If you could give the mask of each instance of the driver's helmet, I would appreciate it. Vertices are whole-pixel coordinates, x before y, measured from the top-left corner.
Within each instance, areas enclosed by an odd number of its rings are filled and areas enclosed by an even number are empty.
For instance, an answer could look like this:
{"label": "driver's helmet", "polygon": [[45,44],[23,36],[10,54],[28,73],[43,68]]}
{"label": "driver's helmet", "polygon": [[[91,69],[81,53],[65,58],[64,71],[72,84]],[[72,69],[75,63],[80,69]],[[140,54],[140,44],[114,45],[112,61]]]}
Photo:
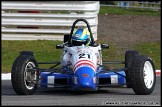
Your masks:
{"label": "driver's helmet", "polygon": [[72,46],[81,46],[83,43],[86,47],[87,46],[90,44],[90,32],[86,29],[80,29],[82,28],[75,30],[75,32],[72,37]]}

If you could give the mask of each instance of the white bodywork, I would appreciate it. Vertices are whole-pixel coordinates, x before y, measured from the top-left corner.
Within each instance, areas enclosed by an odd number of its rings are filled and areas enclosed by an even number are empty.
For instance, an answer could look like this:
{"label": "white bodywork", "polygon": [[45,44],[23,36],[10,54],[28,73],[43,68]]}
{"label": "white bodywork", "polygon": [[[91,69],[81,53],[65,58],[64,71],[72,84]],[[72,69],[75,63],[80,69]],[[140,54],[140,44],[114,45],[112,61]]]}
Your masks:
{"label": "white bodywork", "polygon": [[63,50],[62,61],[63,62],[61,62],[63,66],[70,66],[72,67],[74,71],[78,70],[76,69],[83,65],[85,65],[89,66],[94,69],[95,72],[98,64],[102,65],[102,58],[101,47],[99,44],[97,47],[87,46],[87,47],[84,45],[81,46],[68,47],[66,45]]}

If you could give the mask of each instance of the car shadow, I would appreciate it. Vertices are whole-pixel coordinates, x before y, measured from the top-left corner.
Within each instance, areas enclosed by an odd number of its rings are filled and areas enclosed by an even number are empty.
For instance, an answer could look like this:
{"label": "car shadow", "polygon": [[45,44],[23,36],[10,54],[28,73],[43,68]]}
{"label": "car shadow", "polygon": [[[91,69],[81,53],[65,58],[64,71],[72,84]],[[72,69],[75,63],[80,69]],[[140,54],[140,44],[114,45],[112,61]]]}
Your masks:
{"label": "car shadow", "polygon": [[[76,91],[64,89],[59,88],[61,89],[44,88],[46,89],[42,89],[38,90],[36,94],[40,94],[40,95],[44,94],[53,95],[64,95],[62,96],[69,95],[85,95],[96,94],[100,94],[115,95],[135,95],[135,94],[131,88],[108,88],[100,89],[96,91]],[[127,91],[128,90],[130,91]]]}

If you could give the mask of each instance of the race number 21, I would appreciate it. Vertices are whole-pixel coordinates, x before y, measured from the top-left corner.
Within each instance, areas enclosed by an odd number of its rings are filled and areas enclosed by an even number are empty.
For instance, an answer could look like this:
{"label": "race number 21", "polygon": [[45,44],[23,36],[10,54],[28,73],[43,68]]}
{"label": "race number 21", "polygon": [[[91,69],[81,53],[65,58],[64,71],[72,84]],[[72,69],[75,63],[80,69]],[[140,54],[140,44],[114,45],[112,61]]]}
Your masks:
{"label": "race number 21", "polygon": [[81,53],[80,55],[79,53],[79,59],[84,58],[89,58],[90,60],[90,54]]}

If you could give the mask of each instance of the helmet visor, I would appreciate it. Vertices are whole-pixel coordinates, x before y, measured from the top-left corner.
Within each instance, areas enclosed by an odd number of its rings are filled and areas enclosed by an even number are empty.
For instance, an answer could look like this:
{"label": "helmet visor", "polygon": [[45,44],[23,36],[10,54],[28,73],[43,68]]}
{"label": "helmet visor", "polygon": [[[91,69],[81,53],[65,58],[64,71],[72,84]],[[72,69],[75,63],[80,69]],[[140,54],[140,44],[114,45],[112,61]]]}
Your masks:
{"label": "helmet visor", "polygon": [[72,45],[75,46],[81,46],[82,44],[87,45],[89,43],[89,39],[83,40],[76,40],[72,39]]}

